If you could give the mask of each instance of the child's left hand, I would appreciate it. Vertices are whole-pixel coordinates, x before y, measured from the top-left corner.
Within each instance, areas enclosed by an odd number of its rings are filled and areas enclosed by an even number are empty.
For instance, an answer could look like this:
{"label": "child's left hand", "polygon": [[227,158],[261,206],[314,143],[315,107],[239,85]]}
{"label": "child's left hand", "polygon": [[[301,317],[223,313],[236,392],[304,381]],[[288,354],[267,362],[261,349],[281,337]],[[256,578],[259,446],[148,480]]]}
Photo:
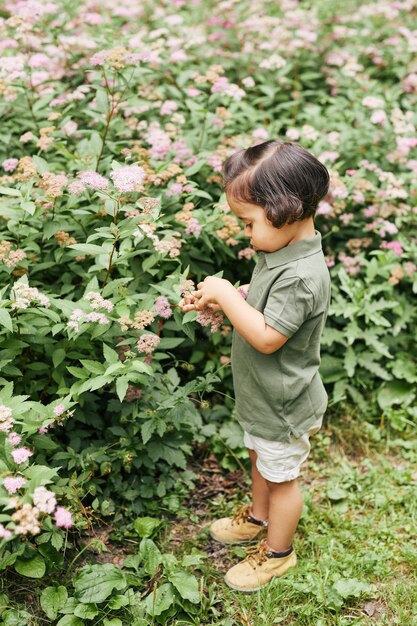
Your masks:
{"label": "child's left hand", "polygon": [[229,281],[215,276],[207,276],[205,280],[197,285],[198,290],[193,293],[197,299],[195,305],[198,310],[208,307],[214,309],[213,305],[221,307],[220,299],[222,291],[226,285],[230,285]]}

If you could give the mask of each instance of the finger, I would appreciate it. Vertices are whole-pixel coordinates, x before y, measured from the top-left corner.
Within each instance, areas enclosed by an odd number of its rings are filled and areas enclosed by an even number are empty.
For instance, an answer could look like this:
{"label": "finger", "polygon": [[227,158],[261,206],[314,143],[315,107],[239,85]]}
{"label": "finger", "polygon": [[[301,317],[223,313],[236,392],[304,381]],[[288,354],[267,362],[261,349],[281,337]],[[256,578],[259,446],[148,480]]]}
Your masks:
{"label": "finger", "polygon": [[201,283],[198,283],[197,287],[198,289],[202,289],[204,284],[204,282],[199,282]]}
{"label": "finger", "polygon": [[194,291],[193,294],[194,297],[200,299],[202,296],[203,298],[203,292],[200,290],[196,291]]}
{"label": "finger", "polygon": [[187,312],[191,311],[196,310],[196,308],[195,304],[185,304],[182,309],[183,312]]}

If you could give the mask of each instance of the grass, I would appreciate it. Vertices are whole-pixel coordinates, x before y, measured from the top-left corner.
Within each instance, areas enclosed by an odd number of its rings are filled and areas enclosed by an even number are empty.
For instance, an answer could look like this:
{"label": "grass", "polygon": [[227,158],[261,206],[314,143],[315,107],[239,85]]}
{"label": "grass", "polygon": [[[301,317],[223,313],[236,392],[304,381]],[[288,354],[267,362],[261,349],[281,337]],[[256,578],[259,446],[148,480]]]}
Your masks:
{"label": "grass", "polygon": [[180,550],[186,552],[195,547],[206,550],[209,556],[203,572],[206,582],[206,594],[214,589],[221,598],[221,607],[214,605],[215,617],[209,610],[196,621],[172,620],[173,626],[188,624],[215,624],[219,626],[267,626],[275,624],[310,626],[369,624],[412,626],[417,623],[417,590],[415,585],[417,509],[415,494],[417,447],[413,442],[383,437],[378,429],[369,425],[358,426],[358,422],[347,418],[315,436],[309,461],[303,475],[304,508],[295,543],[299,561],[297,567],[259,592],[247,595],[231,591],[222,582],[223,572],[245,555],[243,549],[219,546],[209,539],[207,525],[212,518],[231,513],[236,505],[248,500],[249,481],[240,476],[240,485],[203,504],[195,493],[191,507],[192,526],[188,519],[183,521],[184,533]]}
{"label": "grass", "polygon": [[[259,592],[248,595],[232,591],[222,582],[225,571],[246,555],[242,547],[226,547],[211,540],[207,529],[211,520],[231,513],[236,505],[249,501],[249,471],[225,472],[212,454],[201,460],[199,482],[178,517],[165,523],[156,540],[163,553],[174,553],[179,558],[197,549],[207,555],[200,570],[201,602],[181,617],[179,607],[165,619],[140,621],[140,626],[191,626],[271,626],[278,624],[289,626],[345,626],[349,625],[417,626],[416,551],[417,505],[415,486],[417,475],[417,442],[393,437],[388,432],[356,419],[345,417],[329,425],[314,437],[311,454],[302,476],[304,507],[294,545],[299,559],[297,567]],[[111,562],[121,566],[127,550],[135,552],[140,540],[129,539],[121,527],[115,534],[107,529],[96,529],[95,535],[110,551],[99,554],[88,551],[61,577],[38,582],[15,575],[4,578],[1,591],[6,592],[18,612],[26,610],[16,622],[17,626],[50,624],[39,605],[39,594],[47,584],[65,584],[70,592],[72,576],[82,564],[94,562]],[[132,626],[134,619],[129,611],[121,610],[112,624]],[[104,606],[98,617],[84,624],[106,624]],[[155,577],[156,585],[164,582]]]}

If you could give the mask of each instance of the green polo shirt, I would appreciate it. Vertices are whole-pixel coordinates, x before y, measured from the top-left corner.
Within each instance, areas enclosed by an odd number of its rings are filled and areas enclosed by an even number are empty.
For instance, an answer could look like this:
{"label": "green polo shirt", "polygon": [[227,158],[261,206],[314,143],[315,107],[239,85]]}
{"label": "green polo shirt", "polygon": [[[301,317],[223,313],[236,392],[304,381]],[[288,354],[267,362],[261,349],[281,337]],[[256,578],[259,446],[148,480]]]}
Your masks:
{"label": "green polo shirt", "polygon": [[263,354],[254,348],[234,330],[232,345],[232,368],[238,421],[247,433],[272,441],[287,442],[304,434],[325,412],[327,405],[327,394],[319,374],[320,356],[320,341],[330,302],[330,278],[321,246],[321,235],[317,230],[314,237],[302,240],[271,253],[259,252],[259,259],[253,273],[246,302],[263,313],[266,323],[289,338],[281,348],[272,354]]}

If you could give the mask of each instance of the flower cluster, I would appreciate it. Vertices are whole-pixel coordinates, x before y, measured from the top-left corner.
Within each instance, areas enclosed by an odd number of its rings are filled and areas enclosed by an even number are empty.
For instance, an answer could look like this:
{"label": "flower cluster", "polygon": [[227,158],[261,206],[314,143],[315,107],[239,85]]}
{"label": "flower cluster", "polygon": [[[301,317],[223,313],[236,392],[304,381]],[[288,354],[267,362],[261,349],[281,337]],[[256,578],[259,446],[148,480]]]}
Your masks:
{"label": "flower cluster", "polygon": [[11,250],[12,244],[6,240],[2,240],[0,243],[0,261],[3,261],[7,267],[15,267],[21,261],[26,258],[26,254],[24,250],[21,249]]}
{"label": "flower cluster", "polygon": [[62,231],[57,231],[54,233],[54,237],[60,247],[66,247],[75,244],[77,241],[74,237],[70,236],[68,232]]}
{"label": "flower cluster", "polygon": [[156,299],[155,306],[156,314],[165,319],[169,319],[172,315],[173,311],[169,302],[164,296],[160,296]]}
{"label": "flower cluster", "polygon": [[224,322],[224,317],[222,313],[218,312],[213,312],[208,306],[203,309],[198,311],[196,319],[199,324],[204,327],[210,326],[211,333],[215,332],[221,327]]}
{"label": "flower cluster", "polygon": [[114,306],[112,302],[103,298],[100,293],[92,291],[85,293],[84,298],[90,302],[92,308],[95,309],[103,308],[109,312],[113,310]]}
{"label": "flower cluster", "polygon": [[41,175],[41,179],[38,183],[38,186],[45,191],[45,195],[49,198],[54,199],[59,197],[63,195],[63,189],[68,183],[68,178],[64,175],[57,175],[50,172],[45,172]]}
{"label": "flower cluster", "polygon": [[[168,253],[171,258],[174,258],[179,256],[182,243],[180,238],[182,234],[178,232],[174,232],[172,238],[167,238],[162,240],[154,233],[154,229],[151,225],[147,224],[140,224],[140,230],[144,232],[146,236],[152,240],[154,247],[157,252],[164,253]],[[137,230],[134,234],[141,234]]]}
{"label": "flower cluster", "polygon": [[75,309],[72,313],[68,322],[67,323],[67,328],[78,332],[79,330],[80,323],[94,323],[96,322],[102,325],[109,323],[111,321],[102,313],[92,311],[94,312],[87,313],[80,309]]}
{"label": "flower cluster", "polygon": [[0,405],[0,431],[5,432],[9,431],[13,426],[15,421],[12,415],[12,409],[3,405]]}
{"label": "flower cluster", "polygon": [[125,166],[119,167],[111,172],[110,176],[116,189],[121,192],[129,192],[140,191],[142,188],[142,184],[146,174],[145,170],[141,167],[136,165],[131,165],[129,166]]}
{"label": "flower cluster", "polygon": [[97,190],[103,190],[108,188],[109,184],[109,180],[103,176],[94,171],[88,170],[86,171],[78,172],[78,177],[84,187],[91,187]]}
{"label": "flower cluster", "polygon": [[148,356],[152,355],[154,351],[160,342],[160,338],[158,336],[149,334],[142,335],[137,343],[137,348],[138,352],[147,354]]}
{"label": "flower cluster", "polygon": [[12,302],[11,307],[13,309],[26,309],[31,305],[37,303],[46,308],[50,308],[50,302],[48,297],[43,294],[36,288],[30,287],[24,282],[19,280],[15,282],[11,290],[11,298]]}

